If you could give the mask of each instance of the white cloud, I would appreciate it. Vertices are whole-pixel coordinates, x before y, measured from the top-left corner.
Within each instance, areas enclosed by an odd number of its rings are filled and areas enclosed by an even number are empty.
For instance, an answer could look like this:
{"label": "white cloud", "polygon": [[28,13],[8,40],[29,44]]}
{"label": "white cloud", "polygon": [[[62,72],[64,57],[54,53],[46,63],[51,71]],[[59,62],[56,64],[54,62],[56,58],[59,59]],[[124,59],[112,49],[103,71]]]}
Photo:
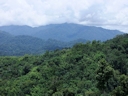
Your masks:
{"label": "white cloud", "polygon": [[122,30],[128,33],[128,27],[127,29],[128,23],[128,0],[0,0],[0,25],[8,25],[12,24],[36,26],[49,24],[54,23],[62,23],[66,22],[83,24],[87,25],[91,25],[100,26],[107,28]]}

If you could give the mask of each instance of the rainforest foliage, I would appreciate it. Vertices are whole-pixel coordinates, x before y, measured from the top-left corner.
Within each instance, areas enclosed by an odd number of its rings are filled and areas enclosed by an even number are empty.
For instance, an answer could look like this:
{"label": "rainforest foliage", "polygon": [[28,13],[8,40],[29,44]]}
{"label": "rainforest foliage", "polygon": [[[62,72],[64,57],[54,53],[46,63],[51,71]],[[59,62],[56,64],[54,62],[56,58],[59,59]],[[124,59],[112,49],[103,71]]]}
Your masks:
{"label": "rainforest foliage", "polygon": [[14,56],[1,56],[0,59],[0,96],[128,96],[128,35],[126,34],[124,35],[120,35],[113,39],[109,40],[105,42],[96,41],[88,42],[85,44],[77,44],[70,48],[59,50],[57,50],[49,52],[50,51],[45,52],[45,54],[36,56],[32,55],[26,55],[18,57]]}

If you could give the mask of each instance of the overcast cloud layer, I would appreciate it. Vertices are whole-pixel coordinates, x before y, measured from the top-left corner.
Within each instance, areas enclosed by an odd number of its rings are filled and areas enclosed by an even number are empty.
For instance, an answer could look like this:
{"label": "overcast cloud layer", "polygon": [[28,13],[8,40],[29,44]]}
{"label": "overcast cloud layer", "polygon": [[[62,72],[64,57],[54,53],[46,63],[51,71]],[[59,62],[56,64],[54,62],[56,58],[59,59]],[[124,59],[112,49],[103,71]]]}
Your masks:
{"label": "overcast cloud layer", "polygon": [[128,0],[0,0],[0,26],[5,25],[22,25],[37,26],[50,24],[59,23],[63,23],[67,22],[70,23],[74,23],[88,25],[99,26],[110,29],[117,29],[128,33]]}

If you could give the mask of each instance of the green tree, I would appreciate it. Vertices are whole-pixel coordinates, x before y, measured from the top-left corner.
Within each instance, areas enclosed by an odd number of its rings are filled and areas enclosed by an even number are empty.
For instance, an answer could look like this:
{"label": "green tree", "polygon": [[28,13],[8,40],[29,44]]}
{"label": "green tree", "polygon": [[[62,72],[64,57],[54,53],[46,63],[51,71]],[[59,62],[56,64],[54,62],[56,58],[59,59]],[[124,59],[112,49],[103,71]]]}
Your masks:
{"label": "green tree", "polygon": [[98,81],[97,86],[97,87],[101,92],[105,94],[105,90],[106,90],[108,84],[108,80],[113,76],[113,68],[109,66],[109,65],[106,61],[105,59],[101,59],[99,62],[99,66],[97,70],[96,80]]}
{"label": "green tree", "polygon": [[128,96],[128,76],[127,76],[123,74],[123,76],[122,74],[119,78],[119,84],[115,89],[114,91],[113,89],[112,95],[117,96]]}

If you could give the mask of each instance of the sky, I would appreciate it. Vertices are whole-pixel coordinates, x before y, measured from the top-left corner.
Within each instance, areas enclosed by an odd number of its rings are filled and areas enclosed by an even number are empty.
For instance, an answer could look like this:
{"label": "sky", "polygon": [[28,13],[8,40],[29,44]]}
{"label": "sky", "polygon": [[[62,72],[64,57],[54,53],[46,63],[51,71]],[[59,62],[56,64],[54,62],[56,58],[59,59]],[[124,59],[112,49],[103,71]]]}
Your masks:
{"label": "sky", "polygon": [[33,27],[37,27],[38,26],[52,24],[69,23],[73,23],[86,25],[91,26],[96,26],[105,28],[109,29],[120,30],[124,32],[128,33],[128,0],[0,0],[0,26],[9,25],[28,25]]}

